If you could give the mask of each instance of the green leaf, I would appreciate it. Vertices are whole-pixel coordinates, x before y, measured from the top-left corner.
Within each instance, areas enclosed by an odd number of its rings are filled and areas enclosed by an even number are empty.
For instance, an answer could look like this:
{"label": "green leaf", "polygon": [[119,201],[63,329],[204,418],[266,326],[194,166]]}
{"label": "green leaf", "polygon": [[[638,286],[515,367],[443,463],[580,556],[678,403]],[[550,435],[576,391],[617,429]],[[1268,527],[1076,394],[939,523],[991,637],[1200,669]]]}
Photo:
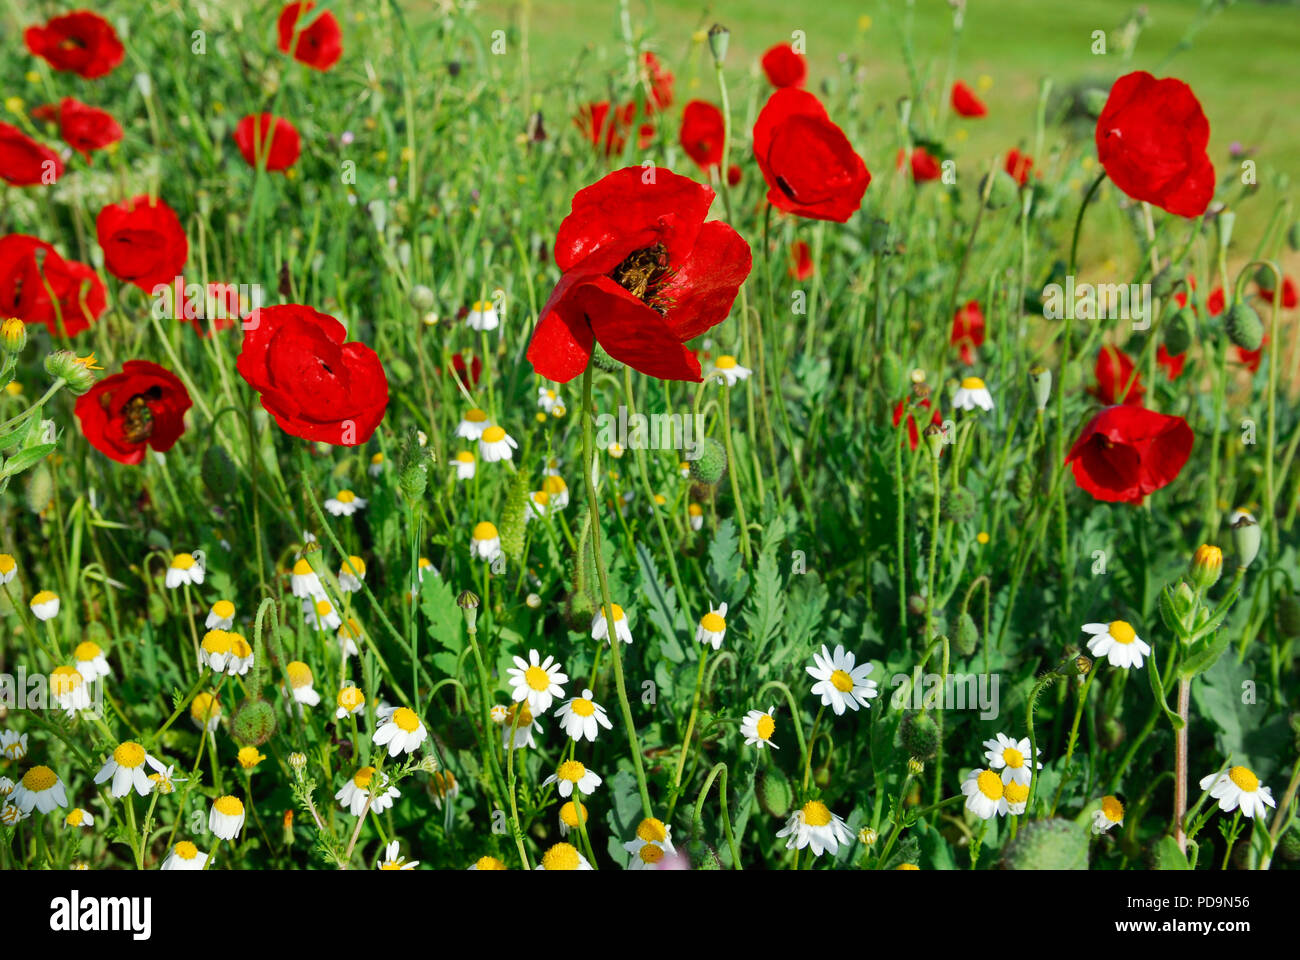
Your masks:
{"label": "green leaf", "polygon": [[0,472],[0,478],[5,478],[17,475],[46,457],[56,449],[56,443],[47,443],[30,447],[21,451],[6,461],[3,468]]}
{"label": "green leaf", "polygon": [[636,546],[636,553],[641,575],[641,590],[648,603],[648,616],[660,633],[660,649],[664,657],[675,663],[684,662],[685,654],[677,634],[686,629],[684,617],[677,607],[674,592],[664,584],[653,558],[644,544],[639,542]]}
{"label": "green leaf", "polygon": [[420,608],[429,623],[429,633],[442,647],[454,654],[459,654],[466,646],[466,634],[463,613],[457,603],[455,594],[450,584],[441,577],[431,574],[425,576],[420,585]]}

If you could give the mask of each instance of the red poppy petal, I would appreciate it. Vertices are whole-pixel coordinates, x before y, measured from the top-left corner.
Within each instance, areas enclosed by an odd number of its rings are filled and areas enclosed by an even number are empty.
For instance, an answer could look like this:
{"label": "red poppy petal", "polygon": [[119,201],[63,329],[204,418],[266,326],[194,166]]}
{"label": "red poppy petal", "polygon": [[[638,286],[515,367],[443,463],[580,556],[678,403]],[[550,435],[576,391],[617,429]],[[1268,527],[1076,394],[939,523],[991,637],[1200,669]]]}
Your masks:
{"label": "red poppy petal", "polygon": [[697,337],[726,318],[741,286],[749,274],[752,266],[752,254],[748,243],[731,227],[719,221],[711,221],[704,224],[687,260],[675,269],[670,281],[662,288],[659,295],[670,305],[666,319],[677,340],[683,342]]}
{"label": "red poppy petal", "polygon": [[609,278],[601,276],[581,285],[574,294],[591,325],[595,338],[612,357],[649,376],[663,379],[699,382],[703,379],[697,357],[679,341],[663,317]]}

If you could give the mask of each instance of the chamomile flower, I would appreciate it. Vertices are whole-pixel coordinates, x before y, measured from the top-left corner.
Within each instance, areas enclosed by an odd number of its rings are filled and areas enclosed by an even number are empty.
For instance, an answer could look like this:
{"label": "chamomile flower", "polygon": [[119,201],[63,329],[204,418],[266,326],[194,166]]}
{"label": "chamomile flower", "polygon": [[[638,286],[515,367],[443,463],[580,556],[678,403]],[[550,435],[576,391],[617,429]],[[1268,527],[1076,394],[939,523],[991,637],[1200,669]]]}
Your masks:
{"label": "chamomile flower", "polygon": [[205,621],[205,628],[212,629],[230,630],[233,625],[235,613],[235,606],[231,601],[222,599],[213,603]]}
{"label": "chamomile flower", "polygon": [[1008,808],[1008,813],[1019,816],[1024,814],[1026,808],[1030,785],[1012,780],[1004,784],[1004,795]]}
{"label": "chamomile flower", "polygon": [[745,737],[745,745],[755,745],[760,750],[765,747],[778,749],[777,745],[771,742],[775,727],[774,715],[775,709],[774,704],[765,712],[756,709],[748,712],[742,720],[740,727],[741,735]]}
{"label": "chamomile flower", "polygon": [[315,573],[309,561],[304,558],[299,558],[294,564],[291,574],[291,592],[294,597],[300,598],[325,597],[325,592],[318,574]]}
{"label": "chamomile flower", "polygon": [[458,423],[456,431],[456,437],[471,440],[478,440],[490,424],[486,411],[478,408],[471,408]]}
{"label": "chamomile flower", "polygon": [[30,814],[34,808],[41,813],[48,813],[56,808],[66,808],[68,804],[64,783],[48,766],[38,765],[29,768],[20,779],[16,785],[11,796],[11,802],[24,814]]}
{"label": "chamomile flower", "polygon": [[476,471],[476,461],[473,451],[463,450],[458,452],[451,461],[451,466],[456,472],[457,480],[466,481],[474,478]]}
{"label": "chamomile flower", "polygon": [[696,642],[703,644],[712,644],[714,651],[719,650],[726,634],[726,623],[725,618],[728,608],[728,604],[724,602],[716,609],[711,608],[709,612],[703,615],[699,623],[696,634]]}
{"label": "chamomile flower", "polygon": [[600,725],[609,731],[613,726],[607,717],[605,708],[594,701],[592,691],[584,688],[582,696],[570,699],[559,708],[555,714],[560,720],[562,728],[571,739],[579,741],[585,736],[588,741],[595,742]]}
{"label": "chamomile flower", "polygon": [[836,715],[842,715],[846,709],[856,710],[861,706],[870,707],[868,700],[877,696],[877,684],[868,678],[874,667],[869,663],[856,665],[855,654],[845,651],[842,645],[838,645],[832,655],[827,646],[823,645],[821,653],[812,654],[816,666],[807,666],[806,670],[817,682],[811,688],[812,694],[821,696],[822,706],[831,705]]}
{"label": "chamomile flower", "polygon": [[671,841],[671,827],[656,818],[645,818],[638,825],[634,839],[623,844],[624,849],[632,855],[629,869],[656,869],[665,855],[675,854],[676,851]]}
{"label": "chamomile flower", "polygon": [[510,708],[504,705],[496,704],[491,707],[490,712],[490,718],[493,723],[500,724],[504,723],[510,714]]}
{"label": "chamomile flower", "polygon": [[357,769],[354,774],[335,795],[335,799],[353,816],[361,816],[369,802],[371,812],[381,813],[392,807],[395,799],[402,795],[396,786],[389,786],[380,793],[372,796],[372,787],[379,787],[375,781],[376,768],[372,766],[364,766]]}
{"label": "chamomile flower", "polygon": [[993,399],[983,380],[977,377],[968,377],[962,380],[958,389],[953,396],[953,404],[956,409],[969,411],[978,408],[990,412],[994,407]]}
{"label": "chamomile flower", "polygon": [[394,710],[389,718],[377,727],[373,736],[373,742],[379,746],[387,746],[389,757],[395,757],[402,753],[413,753],[428,736],[427,729],[417,714],[409,708],[399,707]]}
{"label": "chamomile flower", "polygon": [[5,803],[0,806],[0,825],[9,826],[14,826],[31,815],[29,813],[25,813],[14,803]]}
{"label": "chamomile flower", "polygon": [[570,831],[578,828],[580,817],[582,825],[586,825],[589,816],[586,806],[573,800],[565,802],[561,807],[558,816],[559,829],[562,837],[567,836]]}
{"label": "chamomile flower", "polygon": [[549,495],[544,491],[535,491],[530,493],[526,502],[525,522],[530,522],[536,519],[541,519],[546,517],[550,510],[549,501]]}
{"label": "chamomile flower", "polygon": [[556,474],[549,474],[543,477],[542,490],[547,496],[551,510],[564,510],[570,502],[570,494],[566,482]]}
{"label": "chamomile flower", "polygon": [[33,614],[38,620],[45,621],[51,620],[58,614],[60,607],[60,599],[53,591],[43,590],[33,596],[29,605]]}
{"label": "chamomile flower", "polygon": [[484,521],[475,525],[472,532],[470,548],[472,558],[491,563],[502,553],[499,533],[495,525],[490,522]]}
{"label": "chamomile flower", "polygon": [[79,806],[69,811],[64,820],[64,826],[73,828],[93,826],[95,821],[93,815]]}
{"label": "chamomile flower", "polygon": [[209,830],[221,840],[232,840],[237,837],[244,825],[246,817],[245,807],[240,799],[231,795],[225,795],[214,800],[210,812],[208,824]]}
{"label": "chamomile flower", "polygon": [[[631,644],[633,639],[624,610],[619,604],[610,604],[614,626],[614,635],[625,644]],[[605,613],[604,605],[602,604],[594,617],[591,632],[592,639],[609,641],[609,633]]]}
{"label": "chamomile flower", "polygon": [[0,585],[5,585],[13,581],[16,575],[16,562],[13,556],[9,554],[0,553]]}
{"label": "chamomile flower", "polygon": [[824,850],[832,854],[837,853],[840,845],[851,843],[851,835],[843,819],[832,813],[824,803],[818,800],[810,800],[790,816],[785,827],[776,834],[777,838],[788,837],[786,849],[802,849],[810,846],[814,856],[820,856]]}
{"label": "chamomile flower", "polygon": [[427,791],[432,798],[438,809],[442,810],[444,801],[452,799],[459,795],[460,787],[453,774],[449,771],[434,771],[427,783]]}
{"label": "chamomile flower", "polygon": [[225,672],[231,676],[242,676],[248,673],[254,662],[254,652],[251,646],[242,635],[235,633],[230,633],[231,643],[230,653]]}
{"label": "chamomile flower", "polygon": [[368,475],[372,477],[377,477],[382,473],[385,463],[385,458],[383,452],[378,452],[373,455],[367,468]]}
{"label": "chamomile flower", "polygon": [[1117,620],[1109,623],[1089,623],[1083,625],[1082,631],[1093,636],[1087,642],[1088,650],[1096,657],[1106,657],[1112,667],[1141,669],[1146,656],[1150,655],[1152,649],[1137,636],[1133,627],[1127,621]]}
{"label": "chamomile flower", "polygon": [[1265,816],[1267,807],[1276,807],[1275,802],[1268,787],[1261,785],[1257,776],[1250,768],[1237,765],[1220,774],[1211,774],[1201,780],[1200,785],[1203,790],[1209,790],[1211,797],[1217,800],[1220,811],[1229,812],[1239,807],[1246,817]]}
{"label": "chamomile flower", "polygon": [[542,662],[537,649],[530,649],[528,661],[518,656],[512,657],[516,667],[508,668],[509,682],[513,688],[512,699],[516,702],[526,701],[533,714],[546,713],[554,699],[564,695],[562,684],[568,682],[568,676],[561,672],[561,663],[549,655]]}
{"label": "chamomile flower", "polygon": [[335,630],[342,626],[342,620],[329,600],[321,598],[303,600],[303,611],[307,622],[319,631]]}
{"label": "chamomile flower", "polygon": [[620,459],[623,457],[626,448],[618,442],[615,442],[610,444],[607,450],[608,454],[615,459]]}
{"label": "chamomile flower", "polygon": [[166,573],[164,583],[167,589],[176,589],[186,585],[203,583],[205,575],[205,570],[200,556],[189,553],[177,553],[173,557]]}
{"label": "chamomile flower", "polygon": [[473,864],[466,869],[471,870],[508,870],[507,866],[500,860],[494,857],[489,856],[485,856],[480,858]]}
{"label": "chamomile flower", "polygon": [[[504,749],[536,748],[535,734],[541,733],[543,728],[535,719],[527,700],[523,700],[507,709],[503,707],[499,709],[505,711],[502,721],[503,726],[502,739]],[[511,734],[514,730],[513,745]]]}
{"label": "chamomile flower", "polygon": [[[990,768],[995,771],[1000,770],[1004,784],[1012,782],[1028,785],[1032,776],[1031,765],[1029,757],[1031,746],[1029,738],[1023,738],[1019,742],[999,732],[995,739],[984,741],[983,745],[986,749],[985,756]],[[1042,763],[1038,762],[1037,767],[1041,769]]]}
{"label": "chamomile flower", "polygon": [[560,476],[559,469],[563,462],[558,458],[552,457],[547,459],[543,469],[543,476]]}
{"label": "chamomile flower", "polygon": [[154,782],[155,788],[159,794],[166,795],[173,793],[175,789],[175,784],[184,782],[189,778],[179,778],[174,775],[174,765],[168,765],[165,769],[149,774],[149,779]]}
{"label": "chamomile flower", "polygon": [[421,862],[417,860],[406,861],[404,857],[399,856],[399,841],[393,840],[387,845],[384,855],[377,864],[377,869],[384,870],[412,870]]}
{"label": "chamomile flower", "polygon": [[234,634],[222,629],[213,629],[206,632],[200,645],[199,654],[200,663],[216,673],[224,672],[232,654]]}
{"label": "chamomile flower", "polygon": [[720,380],[724,381],[728,387],[733,386],[738,382],[746,379],[752,374],[752,370],[739,365],[735,357],[731,355],[719,355],[716,360],[711,375],[717,376]]}
{"label": "chamomile flower", "polygon": [[50,673],[49,690],[58,706],[71,716],[80,710],[89,709],[91,705],[90,695],[84,677],[75,666],[60,665]]}
{"label": "chamomile flower", "polygon": [[196,694],[190,705],[191,720],[200,728],[210,732],[214,731],[219,725],[222,713],[220,702],[210,693],[202,692]]}
{"label": "chamomile flower", "polygon": [[1123,826],[1124,806],[1114,795],[1108,795],[1103,797],[1099,808],[1093,812],[1091,825],[1092,833],[1097,836],[1104,833],[1116,826]]}
{"label": "chamomile flower", "polygon": [[292,697],[295,703],[310,706],[317,706],[320,701],[320,694],[314,690],[314,677],[310,667],[304,662],[295,660],[288,663],[285,667],[289,686],[292,692]]}
{"label": "chamomile flower", "polygon": [[208,858],[208,854],[201,852],[191,841],[181,841],[175,844],[160,866],[160,870],[203,870]]}
{"label": "chamomile flower", "polygon": [[493,425],[486,428],[479,437],[479,449],[480,455],[484,461],[489,463],[504,460],[511,460],[513,455],[512,451],[518,447],[517,443],[500,425]]}
{"label": "chamomile flower", "polygon": [[165,770],[164,766],[154,757],[148,754],[138,742],[127,741],[119,744],[105,762],[94,778],[94,784],[101,784],[111,779],[110,792],[114,798],[124,797],[134,789],[141,796],[148,796],[156,785],[148,777],[146,765],[156,771]]}
{"label": "chamomile flower", "polygon": [[343,719],[356,714],[365,705],[365,697],[363,692],[353,684],[341,688],[336,697],[337,709],[335,715],[336,719]]}
{"label": "chamomile flower", "polygon": [[538,405],[541,410],[549,415],[557,404],[563,404],[556,390],[543,386],[538,388]]}
{"label": "chamomile flower", "polygon": [[356,641],[364,636],[364,630],[356,619],[350,617],[346,623],[341,625],[336,635],[336,640],[339,645],[342,658],[345,662],[349,657],[358,655],[358,649]]}
{"label": "chamomile flower", "polygon": [[1009,811],[1002,778],[995,772],[978,768],[970,771],[961,785],[961,792],[967,797],[966,808],[982,819],[988,820],[999,814],[1006,815]]}
{"label": "chamomile flower", "polygon": [[581,853],[572,845],[566,842],[560,842],[552,846],[544,853],[542,858],[535,870],[592,870],[591,865]]}
{"label": "chamomile flower", "polygon": [[112,671],[101,648],[92,641],[82,641],[74,650],[74,659],[76,668],[87,682],[92,682],[102,677],[110,676]]}
{"label": "chamomile flower", "polygon": [[499,318],[493,301],[480,301],[474,302],[466,318],[466,324],[475,331],[484,332],[496,329],[499,324]]}
{"label": "chamomile flower", "polygon": [[351,516],[368,505],[368,501],[359,497],[351,490],[342,489],[335,496],[326,500],[324,506],[329,513],[334,516]]}
{"label": "chamomile flower", "polygon": [[259,752],[255,746],[244,746],[239,749],[237,753],[237,761],[243,769],[248,770],[254,769],[256,766],[266,759],[265,755]]}
{"label": "chamomile flower", "polygon": [[556,784],[559,795],[565,798],[571,797],[575,789],[587,797],[602,783],[602,779],[595,772],[588,769],[580,762],[575,760],[569,760],[561,763],[554,774],[543,781],[542,786]]}
{"label": "chamomile flower", "polygon": [[338,576],[338,582],[340,590],[347,593],[354,593],[362,590],[362,582],[365,578],[367,570],[366,564],[361,557],[351,556],[342,563]]}
{"label": "chamomile flower", "polygon": [[[28,734],[15,731],[0,731],[0,757],[16,762],[25,759],[28,753]],[[0,788],[0,796],[6,796],[7,792]]]}
{"label": "chamomile flower", "polygon": [[699,503],[691,502],[688,506],[688,515],[690,527],[694,531],[698,531],[702,528],[704,520],[704,512],[702,507]]}

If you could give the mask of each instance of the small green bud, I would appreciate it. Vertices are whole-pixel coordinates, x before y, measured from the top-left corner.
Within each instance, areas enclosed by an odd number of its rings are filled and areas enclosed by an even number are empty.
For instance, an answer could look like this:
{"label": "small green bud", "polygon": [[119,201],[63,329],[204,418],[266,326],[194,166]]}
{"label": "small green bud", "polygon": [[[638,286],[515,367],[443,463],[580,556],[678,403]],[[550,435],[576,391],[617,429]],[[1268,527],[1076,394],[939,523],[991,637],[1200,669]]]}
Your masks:
{"label": "small green bud", "polygon": [[946,490],[943,498],[941,513],[944,519],[959,524],[963,524],[973,519],[977,512],[977,504],[974,495],[963,487]]}
{"label": "small green bud", "polygon": [[1167,353],[1173,356],[1178,356],[1187,350],[1191,344],[1191,332],[1195,322],[1195,316],[1190,306],[1186,306],[1177,310],[1165,325],[1163,341]]}
{"label": "small green bud", "polygon": [[47,355],[44,364],[46,372],[55,380],[63,379],[73,394],[79,396],[88,392],[95,383],[94,371],[103,369],[96,364],[96,359],[93,353],[85,357],[77,357],[72,351],[60,350]]}
{"label": "small green bud", "polygon": [[1163,267],[1156,273],[1151,282],[1151,288],[1153,295],[1162,298],[1168,297],[1172,292],[1181,272],[1175,272],[1174,266],[1170,264]]}
{"label": "small green bud", "polygon": [[1190,574],[1193,581],[1201,590],[1206,590],[1213,586],[1221,576],[1223,563],[1222,551],[1216,546],[1204,544],[1196,549],[1191,565]]}
{"label": "small green bud", "polygon": [[1232,343],[1245,350],[1252,351],[1260,348],[1263,336],[1263,324],[1257,312],[1250,305],[1243,301],[1237,301],[1230,309],[1225,320],[1225,329]]}
{"label": "small green bud", "polygon": [[609,355],[600,344],[597,342],[593,344],[592,355],[592,361],[597,368],[609,373],[617,373],[623,369],[623,364]]}
{"label": "small green bud", "polygon": [[1059,818],[1026,822],[1020,829],[1015,839],[1005,848],[1002,861],[1005,868],[1020,870],[1088,870],[1089,832],[1083,825]]}
{"label": "small green bud", "polygon": [[26,503],[29,510],[34,514],[42,514],[53,500],[54,484],[52,475],[47,463],[41,462],[29,474],[26,485]]}
{"label": "small green bud", "polygon": [[1261,542],[1261,531],[1258,523],[1250,512],[1238,510],[1231,524],[1235,553],[1239,569],[1244,569],[1250,566],[1258,554]]}
{"label": "small green bud", "polygon": [[926,713],[911,713],[904,716],[899,728],[900,739],[904,748],[912,758],[923,762],[936,756],[940,741],[940,731],[934,718]]}
{"label": "small green bud", "polygon": [[229,496],[235,491],[237,484],[237,474],[235,466],[224,447],[214,441],[204,452],[201,463],[200,474],[206,488],[218,500]]}
{"label": "small green bud", "polygon": [[1294,252],[1300,252],[1300,222],[1292,224],[1287,233],[1287,242],[1290,249]]}
{"label": "small green bud", "polygon": [[727,457],[724,445],[714,438],[704,438],[700,451],[700,456],[689,462],[689,471],[693,480],[714,486],[720,482],[727,468]]}
{"label": "small green bud", "polygon": [[20,318],[11,317],[0,323],[0,346],[10,354],[17,355],[25,348],[27,341],[27,334],[26,325]]}
{"label": "small green bud", "polygon": [[783,819],[789,815],[794,799],[792,786],[786,774],[773,764],[764,770],[758,782],[757,797],[761,809],[770,816]]}
{"label": "small green bud", "polygon": [[1050,398],[1053,379],[1053,375],[1050,369],[1042,366],[1035,366],[1029,373],[1030,383],[1037,410],[1044,411]]}
{"label": "small green bud", "polygon": [[720,24],[716,23],[708,30],[708,43],[716,65],[720,65],[725,62],[729,40],[729,30]]}
{"label": "small green bud", "polygon": [[994,210],[1006,208],[1016,202],[1019,192],[1019,185],[1015,179],[1004,170],[998,170],[993,173],[993,178],[991,186],[988,182],[988,175],[982,178],[979,185],[979,192],[987,207]]}
{"label": "small green bud", "polygon": [[231,732],[234,739],[240,744],[259,747],[270,739],[276,728],[276,721],[274,709],[269,702],[259,698],[254,699],[250,698],[242,703],[235,712],[231,722]]}
{"label": "small green bud", "polygon": [[422,285],[416,285],[410,290],[409,301],[417,311],[424,312],[431,310],[435,301],[435,296],[433,291],[428,286]]}
{"label": "small green bud", "polygon": [[959,655],[967,657],[974,653],[978,645],[980,637],[978,627],[969,612],[963,611],[958,620],[954,636],[954,646]]}
{"label": "small green bud", "polygon": [[1218,242],[1220,250],[1226,250],[1230,244],[1235,222],[1235,213],[1229,210],[1225,210],[1220,213],[1216,219],[1218,234]]}
{"label": "small green bud", "polygon": [[1282,637],[1289,639],[1300,637],[1300,597],[1292,593],[1285,593],[1278,600],[1275,607],[1275,613],[1277,628]]}

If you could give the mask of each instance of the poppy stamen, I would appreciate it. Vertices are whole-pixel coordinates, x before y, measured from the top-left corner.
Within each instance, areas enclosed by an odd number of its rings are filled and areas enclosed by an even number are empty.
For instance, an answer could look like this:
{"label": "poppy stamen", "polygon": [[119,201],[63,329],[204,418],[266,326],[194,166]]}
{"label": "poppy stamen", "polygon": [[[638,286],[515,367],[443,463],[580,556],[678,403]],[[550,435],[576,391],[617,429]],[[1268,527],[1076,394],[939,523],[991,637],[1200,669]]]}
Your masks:
{"label": "poppy stamen", "polygon": [[612,279],[634,296],[662,314],[668,308],[658,295],[672,271],[668,264],[667,248],[661,242],[652,246],[635,251],[618,264],[609,274]]}
{"label": "poppy stamen", "polygon": [[124,420],[123,435],[128,442],[135,443],[143,443],[152,435],[154,424],[154,417],[144,394],[137,394],[130,399],[121,411]]}

